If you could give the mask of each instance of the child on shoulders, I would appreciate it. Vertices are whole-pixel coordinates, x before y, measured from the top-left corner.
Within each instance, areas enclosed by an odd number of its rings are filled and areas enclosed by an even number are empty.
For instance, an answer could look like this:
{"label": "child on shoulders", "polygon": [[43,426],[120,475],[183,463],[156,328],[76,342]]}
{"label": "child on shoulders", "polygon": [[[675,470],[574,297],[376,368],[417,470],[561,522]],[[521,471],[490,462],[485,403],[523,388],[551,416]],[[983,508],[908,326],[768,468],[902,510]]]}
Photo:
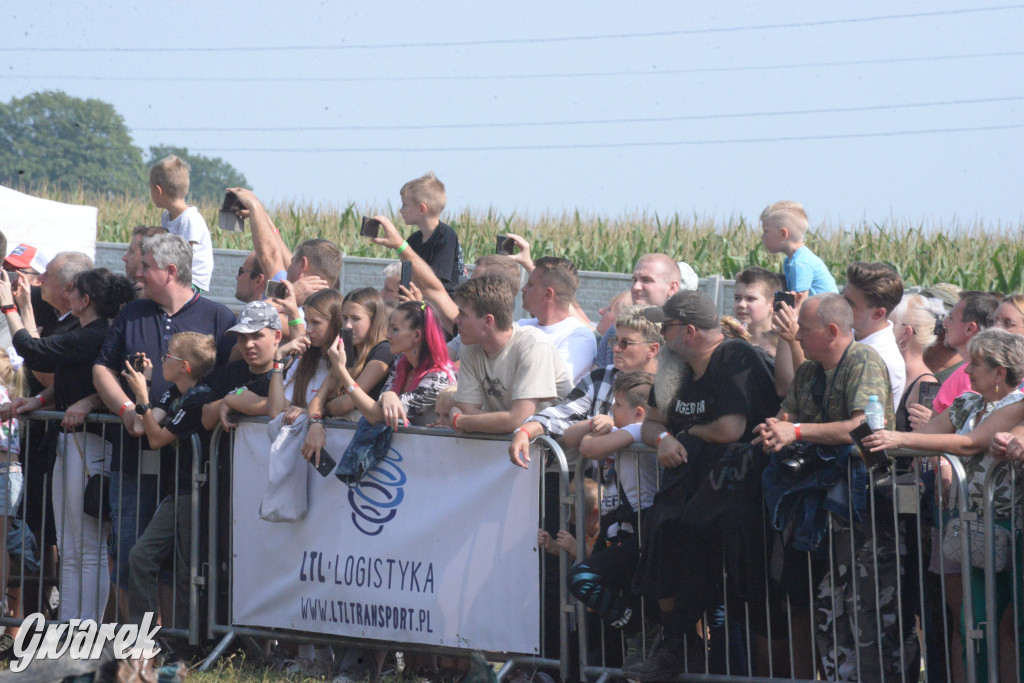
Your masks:
{"label": "child on shoulders", "polygon": [[769,253],[782,253],[786,255],[783,266],[788,291],[795,294],[796,304],[794,308],[798,309],[806,298],[822,292],[838,293],[836,282],[823,261],[803,244],[809,225],[807,215],[801,204],[791,201],[779,201],[767,207],[760,216],[763,244]]}
{"label": "child on shoulders", "polygon": [[407,239],[409,247],[429,265],[450,295],[465,276],[462,250],[456,232],[439,218],[446,205],[445,187],[432,171],[423,176],[405,183],[400,191],[402,203],[400,212],[405,224],[420,228]]}
{"label": "child on shoulders", "polygon": [[171,233],[181,236],[191,245],[193,253],[192,270],[192,285],[205,293],[210,290],[214,262],[210,231],[204,219],[195,206],[188,205],[185,200],[189,190],[190,180],[189,176],[190,168],[185,161],[174,155],[169,155],[152,166],[149,177],[151,197],[155,206],[164,210],[161,217],[161,225]]}

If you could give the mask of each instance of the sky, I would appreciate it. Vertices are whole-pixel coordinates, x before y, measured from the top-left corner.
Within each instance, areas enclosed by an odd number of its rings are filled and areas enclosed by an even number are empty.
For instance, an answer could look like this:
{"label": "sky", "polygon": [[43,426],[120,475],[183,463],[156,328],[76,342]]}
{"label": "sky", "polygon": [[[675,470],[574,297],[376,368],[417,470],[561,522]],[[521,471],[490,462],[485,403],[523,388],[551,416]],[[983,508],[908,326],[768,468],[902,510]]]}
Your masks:
{"label": "sky", "polygon": [[0,0],[0,101],[53,89],[114,104],[140,148],[166,143],[226,160],[245,174],[255,192],[269,203],[288,199],[333,206],[397,207],[401,184],[432,169],[447,185],[449,212],[467,207],[526,217],[570,211],[614,217],[653,213],[754,220],[766,205],[781,198],[801,201],[815,224],[903,221],[911,224],[1022,227],[1024,162],[1024,5],[955,2],[605,2],[260,2],[88,3]]}

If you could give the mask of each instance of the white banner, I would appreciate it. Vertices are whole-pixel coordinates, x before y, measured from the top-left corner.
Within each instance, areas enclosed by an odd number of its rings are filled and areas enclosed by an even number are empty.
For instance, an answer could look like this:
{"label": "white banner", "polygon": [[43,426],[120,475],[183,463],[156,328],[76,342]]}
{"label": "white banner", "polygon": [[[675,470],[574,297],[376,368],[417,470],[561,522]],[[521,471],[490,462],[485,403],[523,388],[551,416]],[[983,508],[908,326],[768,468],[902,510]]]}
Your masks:
{"label": "white banner", "polygon": [[[260,500],[267,483],[269,442],[266,424],[241,423],[237,430],[233,462],[233,622],[239,625],[281,628],[389,641],[517,653],[537,653],[539,640],[538,467],[535,463],[528,472],[509,465],[506,442],[395,433],[388,457],[366,476],[358,488],[350,489],[332,474],[325,478],[309,467],[309,510],[304,520],[293,523],[269,523],[258,518]],[[339,461],[354,431],[346,429],[327,429],[327,451]]]}
{"label": "white banner", "polygon": [[94,259],[97,228],[97,207],[67,204],[35,197],[4,187],[0,185],[0,229],[7,238],[8,252],[22,243],[37,247],[47,258],[51,258],[57,253],[63,251],[78,251]]}

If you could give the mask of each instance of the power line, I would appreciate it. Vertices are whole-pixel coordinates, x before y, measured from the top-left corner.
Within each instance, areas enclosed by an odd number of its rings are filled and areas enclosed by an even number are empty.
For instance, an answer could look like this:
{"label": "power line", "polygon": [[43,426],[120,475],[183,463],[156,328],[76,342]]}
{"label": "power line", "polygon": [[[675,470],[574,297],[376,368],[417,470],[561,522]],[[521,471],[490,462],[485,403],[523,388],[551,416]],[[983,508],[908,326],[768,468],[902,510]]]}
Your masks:
{"label": "power line", "polygon": [[545,44],[616,39],[657,38],[692,35],[780,29],[794,29],[835,25],[864,23],[893,20],[948,16],[997,11],[1023,9],[1024,5],[1017,4],[875,16],[785,23],[687,29],[651,32],[524,38],[503,38],[462,41],[409,42],[403,43],[356,43],[352,44],[218,47],[168,47],[164,46],[138,47],[0,47],[0,52],[58,52],[81,53],[118,52],[145,53],[194,52],[260,52],[338,50],[355,50],[470,47],[477,46],[525,44]]}
{"label": "power line", "polygon": [[478,146],[474,147],[432,147],[414,148],[404,147],[324,148],[203,148],[203,152],[212,153],[396,153],[453,152],[520,151],[627,148],[632,147],[662,147],[765,143],[888,137],[896,136],[998,131],[1024,128],[1024,123],[973,127],[834,134],[764,138],[749,138],[603,143],[586,143]]}
{"label": "power line", "polygon": [[549,121],[501,122],[377,125],[249,127],[228,126],[224,127],[184,127],[176,126],[133,128],[135,132],[173,131],[180,132],[316,132],[339,131],[400,130],[500,128],[652,123],[703,120],[845,113],[991,103],[1010,102],[1024,100],[1024,95],[992,98],[970,99],[847,107],[732,113],[680,115],[673,116]]}
{"label": "power line", "polygon": [[271,83],[275,82],[298,83],[426,82],[451,81],[485,81],[637,76],[644,77],[689,74],[779,70],[809,68],[838,67],[960,60],[969,59],[1015,57],[1024,56],[1024,51],[1001,52],[913,57],[901,57],[839,61],[831,61],[716,67],[697,67],[680,69],[636,70],[513,74],[419,75],[397,76],[297,76],[220,77],[183,75],[167,76],[150,76],[34,75],[4,74],[4,79],[33,80],[51,79],[75,82],[81,81],[102,82],[153,82]]}

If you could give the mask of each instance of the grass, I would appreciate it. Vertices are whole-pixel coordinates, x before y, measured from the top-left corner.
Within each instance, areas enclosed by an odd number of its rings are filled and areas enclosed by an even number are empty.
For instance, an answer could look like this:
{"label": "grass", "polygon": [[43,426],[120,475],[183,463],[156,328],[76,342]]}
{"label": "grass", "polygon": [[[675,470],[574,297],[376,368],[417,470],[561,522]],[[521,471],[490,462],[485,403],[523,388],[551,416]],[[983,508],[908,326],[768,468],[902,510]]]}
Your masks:
{"label": "grass", "polygon": [[[464,211],[444,218],[458,232],[467,263],[493,250],[494,236],[513,231],[530,241],[534,257],[555,254],[571,259],[580,270],[630,272],[640,254],[660,251],[691,264],[699,275],[721,274],[730,279],[749,264],[781,270],[782,257],[764,252],[756,219],[752,223],[741,216],[718,222],[695,215],[636,214],[610,218],[573,212],[530,219],[489,209]],[[951,282],[963,288],[1011,292],[1024,290],[1024,251],[1018,247],[1022,225],[928,224],[889,218],[879,222],[812,226],[806,244],[823,259],[839,282],[844,281],[846,264],[855,260],[888,262],[897,268],[908,284]],[[270,207],[271,216],[289,246],[314,236],[333,240],[350,256],[390,257],[389,252],[358,237],[360,217],[380,212],[398,219],[392,208],[303,204],[291,202]],[[43,188],[32,194],[71,203],[84,203],[99,207],[99,241],[126,242],[136,224],[159,224],[159,213],[147,198],[99,195],[78,191],[56,191]],[[226,233],[212,227],[214,247],[251,249],[251,237],[246,233]],[[202,204],[198,207],[210,226],[216,226],[218,204]]]}

